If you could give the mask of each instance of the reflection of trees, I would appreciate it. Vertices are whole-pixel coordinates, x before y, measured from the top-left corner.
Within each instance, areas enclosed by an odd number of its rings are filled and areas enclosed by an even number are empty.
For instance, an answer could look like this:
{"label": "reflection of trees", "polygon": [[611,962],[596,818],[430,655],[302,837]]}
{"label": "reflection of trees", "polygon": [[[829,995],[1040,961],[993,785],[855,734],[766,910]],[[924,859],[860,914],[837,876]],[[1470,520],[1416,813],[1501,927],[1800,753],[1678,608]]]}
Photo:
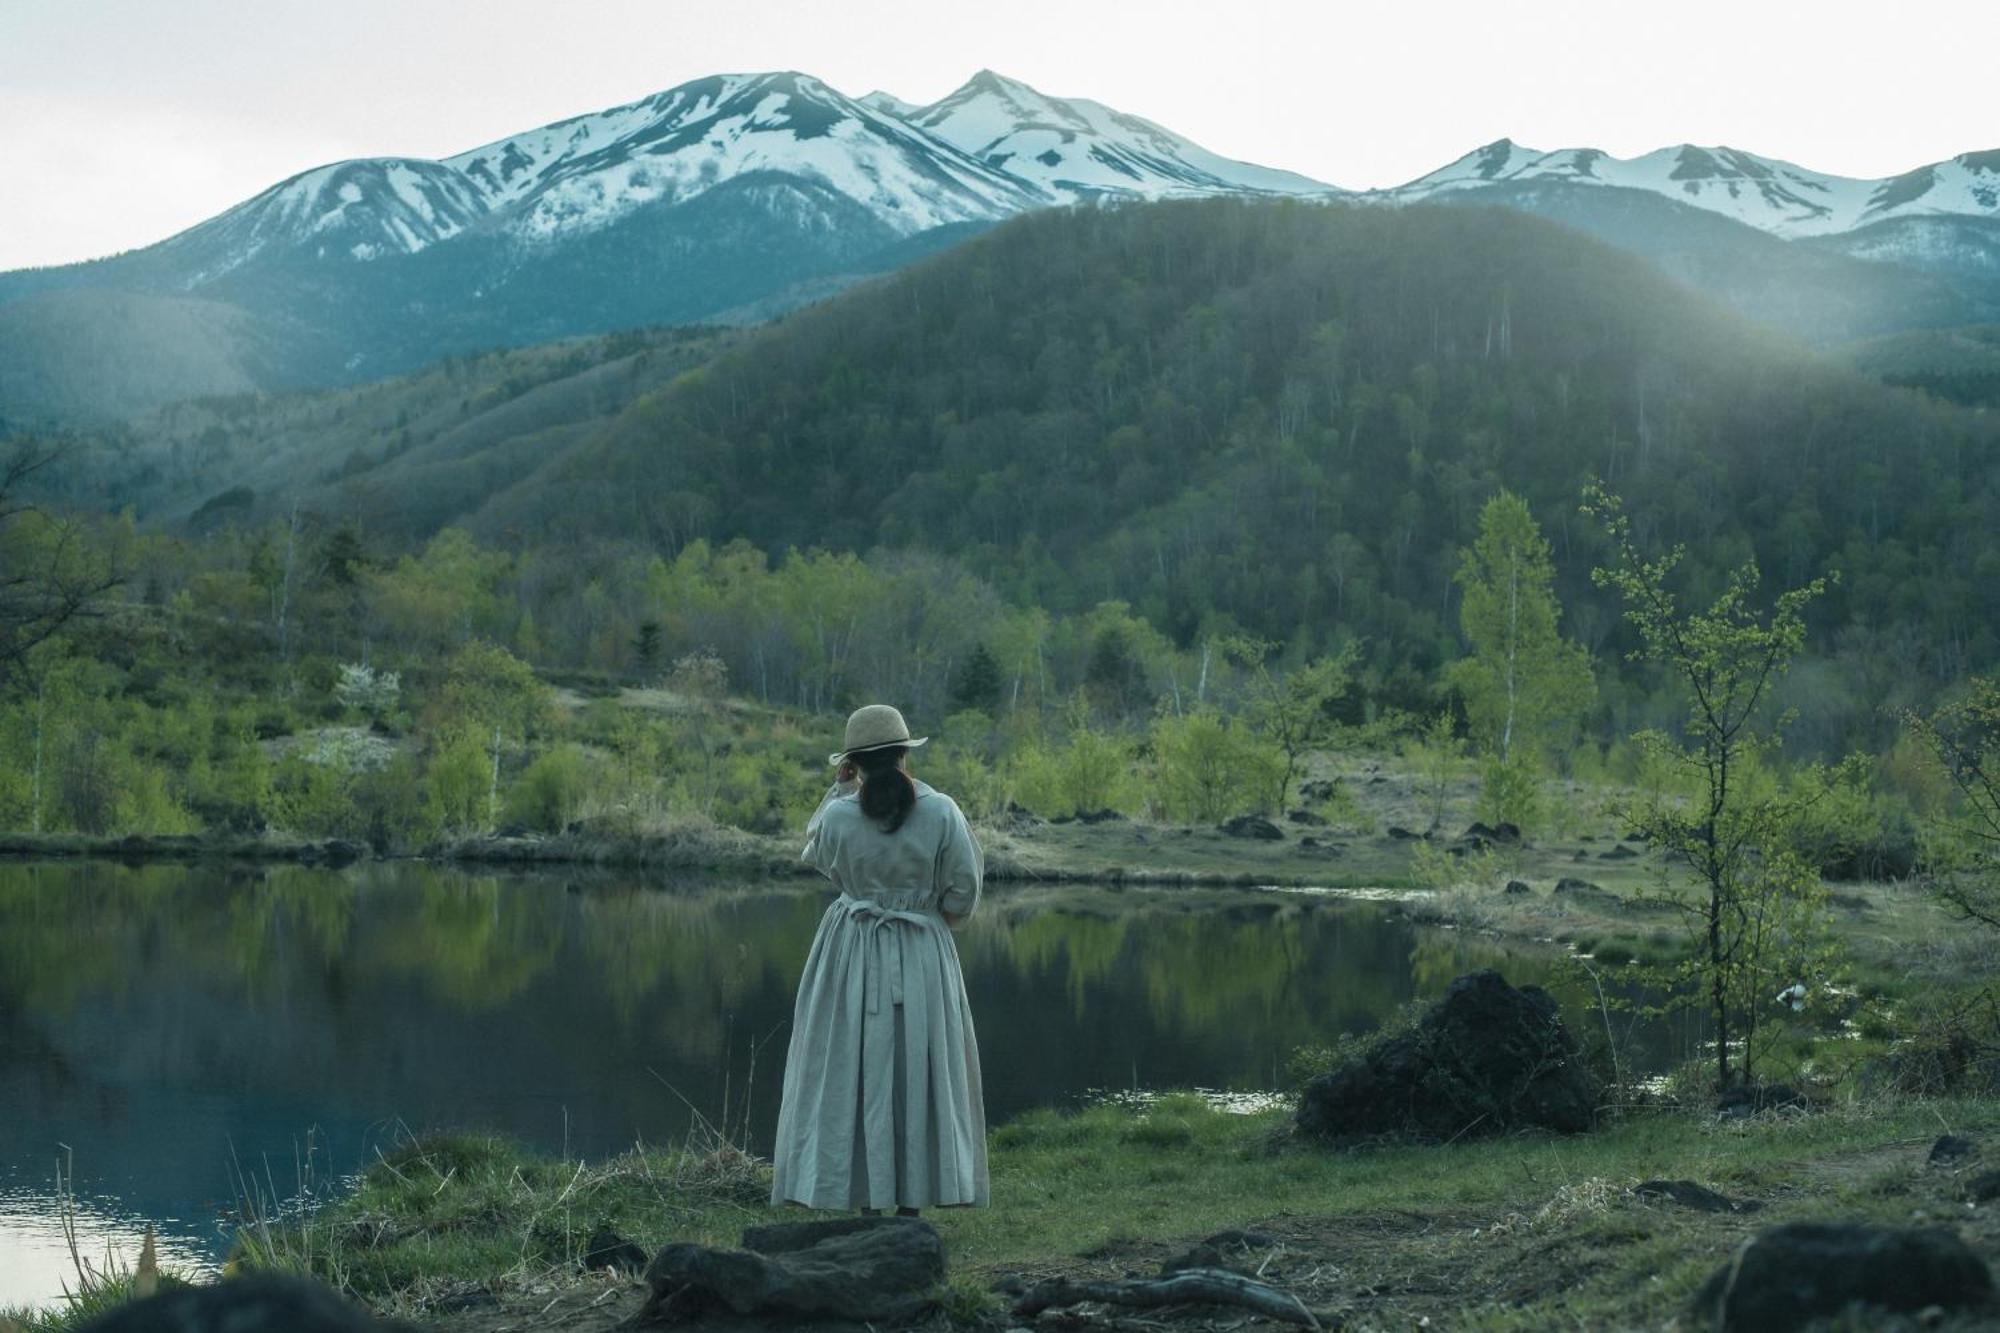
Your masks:
{"label": "reflection of trees", "polygon": [[643,1023],[651,1037],[665,1040],[687,1057],[733,1058],[729,1043],[762,1039],[764,1033],[731,1034],[732,1017],[775,986],[788,994],[796,982],[826,903],[825,894],[796,892],[700,893],[635,891],[583,895],[576,920],[580,947],[622,1027]]}
{"label": "reflection of trees", "polygon": [[468,1011],[494,1010],[518,995],[553,965],[562,945],[562,921],[549,892],[529,893],[493,880],[441,874],[428,867],[415,872],[428,881],[384,894],[392,903],[372,902],[351,955],[357,978],[408,980]]}
{"label": "reflection of trees", "polygon": [[[85,998],[130,1003],[198,994],[256,1023],[281,999],[291,1027],[256,1028],[274,1042],[309,1042],[324,1032],[376,1032],[388,1021],[449,1043],[475,1030],[548,1046],[551,1076],[597,1082],[658,1062],[679,1080],[713,1079],[747,1061],[750,1045],[781,1029],[827,895],[791,887],[640,888],[613,882],[566,892],[561,878],[480,875],[406,863],[358,866],[342,874],[294,867],[260,871],[194,866],[97,865],[0,867],[0,995],[25,1016],[63,1013]],[[1515,982],[1559,980],[1553,955],[1458,932],[1418,928],[1380,905],[1223,895],[999,892],[960,941],[979,1022],[1010,1096],[1052,1099],[1119,1077],[1148,1051],[1155,1067],[1170,1054],[1179,1077],[1261,1081],[1292,1047],[1366,1029],[1473,968],[1498,965]],[[1572,983],[1553,987],[1567,1007],[1595,1003]],[[782,1058],[769,1050],[759,1060],[760,1081]]]}

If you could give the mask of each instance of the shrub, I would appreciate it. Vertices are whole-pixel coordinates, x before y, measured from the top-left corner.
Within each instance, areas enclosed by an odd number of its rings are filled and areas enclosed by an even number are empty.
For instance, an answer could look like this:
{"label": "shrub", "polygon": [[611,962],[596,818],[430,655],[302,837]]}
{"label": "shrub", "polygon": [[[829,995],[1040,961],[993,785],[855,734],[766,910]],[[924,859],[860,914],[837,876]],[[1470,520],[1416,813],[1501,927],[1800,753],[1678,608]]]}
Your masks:
{"label": "shrub", "polygon": [[570,741],[541,752],[526,768],[507,791],[505,822],[547,832],[559,832],[568,826],[588,796],[592,785],[592,760],[582,747]]}
{"label": "shrub", "polygon": [[1160,715],[1151,729],[1156,797],[1167,817],[1187,822],[1214,822],[1259,807],[1274,789],[1285,762],[1281,753],[1215,710],[1201,709],[1182,716]]}

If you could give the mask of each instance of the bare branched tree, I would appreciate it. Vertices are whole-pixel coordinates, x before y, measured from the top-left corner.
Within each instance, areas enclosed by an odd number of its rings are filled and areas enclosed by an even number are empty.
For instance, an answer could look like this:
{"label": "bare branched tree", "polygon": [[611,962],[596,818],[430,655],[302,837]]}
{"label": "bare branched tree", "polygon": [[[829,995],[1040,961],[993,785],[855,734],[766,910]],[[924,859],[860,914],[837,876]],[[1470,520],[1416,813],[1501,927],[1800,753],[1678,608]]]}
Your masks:
{"label": "bare branched tree", "polygon": [[52,514],[26,497],[31,479],[61,457],[60,449],[19,443],[0,459],[0,688],[8,684],[20,670],[28,654],[76,620],[97,613],[102,596],[122,581],[118,572],[89,547],[82,527],[73,520]]}

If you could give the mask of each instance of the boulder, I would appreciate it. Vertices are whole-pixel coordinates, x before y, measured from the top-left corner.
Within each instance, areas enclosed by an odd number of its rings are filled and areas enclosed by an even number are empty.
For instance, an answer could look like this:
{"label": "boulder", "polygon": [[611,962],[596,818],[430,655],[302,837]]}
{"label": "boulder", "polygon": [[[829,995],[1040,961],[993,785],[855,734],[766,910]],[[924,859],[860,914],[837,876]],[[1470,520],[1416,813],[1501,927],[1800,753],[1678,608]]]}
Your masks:
{"label": "boulder", "polygon": [[1577,905],[1602,911],[1620,909],[1623,905],[1617,897],[1593,882],[1571,877],[1560,877],[1552,890],[1554,895]]}
{"label": "boulder", "polygon": [[944,1247],[936,1230],[925,1220],[897,1217],[858,1217],[753,1227],[744,1233],[742,1249],[725,1250],[688,1243],[669,1244],[657,1252],[643,1275],[651,1292],[635,1323],[657,1325],[675,1324],[725,1312],[761,1322],[818,1319],[882,1325],[912,1322],[930,1310],[930,1293],[945,1276]]}
{"label": "boulder", "polygon": [[1503,892],[1508,895],[1519,896],[1532,894],[1532,887],[1524,881],[1516,880],[1511,880],[1506,883]]}
{"label": "boulder", "polygon": [[268,1273],[257,1273],[204,1285],[180,1288],[120,1306],[81,1326],[79,1333],[384,1333],[388,1330],[410,1330],[407,1324],[378,1320],[322,1284],[304,1278]]}
{"label": "boulder", "polygon": [[1709,1278],[1694,1299],[1694,1315],[1705,1327],[1780,1332],[1803,1328],[1814,1320],[1836,1317],[1853,1307],[1913,1313],[1932,1307],[1951,1309],[1982,1304],[1991,1297],[1993,1286],[1987,1266],[1956,1234],[1940,1228],[1900,1229],[1861,1223],[1791,1223],[1759,1233]]}
{"label": "boulder", "polygon": [[1967,1202],[1975,1204],[1989,1203],[2000,1198],[2000,1171],[1988,1170],[1979,1173],[1967,1181],[1963,1188],[1963,1197]]}
{"label": "boulder", "polygon": [[1977,1143],[1970,1138],[1947,1134],[1935,1140],[1927,1155],[1927,1164],[1933,1166],[1956,1167],[1977,1156],[1980,1152]]}
{"label": "boulder", "polygon": [[1523,839],[1519,827],[1506,821],[1492,826],[1476,820],[1460,836],[1460,840],[1471,843],[1513,845],[1517,844]]}
{"label": "boulder", "polygon": [[1570,1134],[1590,1128],[1595,1118],[1595,1085],[1552,997],[1538,987],[1515,988],[1490,968],[1458,978],[1411,1030],[1379,1039],[1357,1058],[1309,1082],[1302,1095],[1296,1123],[1309,1136],[1339,1144],[1393,1134],[1431,1140],[1492,1135],[1532,1126]]}
{"label": "boulder", "polygon": [[1599,859],[1609,861],[1621,861],[1639,858],[1640,853],[1632,848],[1621,843],[1606,851],[1599,854]]}
{"label": "boulder", "polygon": [[1313,779],[1302,782],[1299,787],[1299,795],[1306,800],[1316,802],[1323,802],[1332,798],[1337,788],[1336,781],[1328,779]]}
{"label": "boulder", "polygon": [[1294,809],[1287,812],[1287,818],[1290,823],[1313,827],[1328,827],[1329,821],[1324,817],[1306,809]]}
{"label": "boulder", "polygon": [[600,1226],[592,1235],[587,1244],[581,1266],[586,1270],[603,1270],[623,1273],[635,1277],[642,1273],[648,1262],[647,1254],[637,1245],[625,1239],[607,1227]]}
{"label": "boulder", "polygon": [[1244,814],[1231,818],[1219,826],[1222,833],[1230,837],[1260,840],[1283,840],[1283,831],[1269,820],[1257,815]]}

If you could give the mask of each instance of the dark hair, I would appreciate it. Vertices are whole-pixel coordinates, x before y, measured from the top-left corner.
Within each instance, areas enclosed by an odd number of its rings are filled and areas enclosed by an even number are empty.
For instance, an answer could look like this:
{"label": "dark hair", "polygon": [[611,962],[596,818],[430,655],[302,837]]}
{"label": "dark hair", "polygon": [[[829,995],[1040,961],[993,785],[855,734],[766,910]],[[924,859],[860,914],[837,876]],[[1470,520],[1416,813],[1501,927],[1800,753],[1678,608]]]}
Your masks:
{"label": "dark hair", "polygon": [[861,782],[859,801],[862,811],[877,822],[884,833],[895,833],[916,803],[916,791],[909,775],[900,770],[900,762],[907,753],[907,746],[894,746],[882,749],[862,752],[850,756],[860,770]]}

